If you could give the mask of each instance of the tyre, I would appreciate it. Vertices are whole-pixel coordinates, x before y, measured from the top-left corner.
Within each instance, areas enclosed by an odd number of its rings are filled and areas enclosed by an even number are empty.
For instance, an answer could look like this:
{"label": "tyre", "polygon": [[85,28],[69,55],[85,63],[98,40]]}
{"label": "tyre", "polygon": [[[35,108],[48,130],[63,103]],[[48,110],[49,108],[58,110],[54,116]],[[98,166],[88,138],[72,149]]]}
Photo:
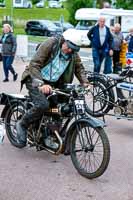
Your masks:
{"label": "tyre", "polygon": [[104,173],[108,166],[110,158],[110,145],[107,137],[103,128],[94,128],[87,122],[80,122],[78,125],[78,130],[74,129],[71,139],[70,148],[71,155],[71,159],[74,165],[78,172],[78,173],[87,178],[90,179],[96,178],[100,176]]}
{"label": "tyre", "polygon": [[10,107],[7,112],[5,119],[5,125],[7,136],[12,145],[19,148],[23,148],[25,146],[17,142],[17,135],[16,126],[16,122],[21,119],[25,112],[25,108],[23,103],[21,102],[16,102],[16,103],[14,102]]}
{"label": "tyre", "polygon": [[30,29],[27,29],[26,32],[27,35],[32,35],[32,33]]}
{"label": "tyre", "polygon": [[86,103],[86,112],[91,115],[95,117],[101,117],[108,113],[113,107],[114,99],[114,94],[110,84],[109,84],[103,79],[97,76],[98,77],[88,77],[89,82],[90,82],[93,86],[92,90],[88,92],[89,93],[85,95]]}
{"label": "tyre", "polygon": [[43,33],[44,36],[48,36],[48,33],[45,29]]}

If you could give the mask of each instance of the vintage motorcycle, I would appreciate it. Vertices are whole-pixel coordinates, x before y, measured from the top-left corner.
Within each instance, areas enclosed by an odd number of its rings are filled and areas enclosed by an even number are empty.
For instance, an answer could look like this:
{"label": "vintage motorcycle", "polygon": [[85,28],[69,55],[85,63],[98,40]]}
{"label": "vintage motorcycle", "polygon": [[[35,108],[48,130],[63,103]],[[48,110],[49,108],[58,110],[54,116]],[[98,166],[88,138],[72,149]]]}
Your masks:
{"label": "vintage motorcycle", "polygon": [[88,79],[92,84],[94,86],[91,92],[92,93],[88,93],[88,98],[90,102],[88,102],[88,113],[96,117],[101,117],[108,113],[110,110],[114,109],[114,113],[113,115],[117,117],[119,119],[123,118],[128,119],[133,119],[133,80],[132,82],[133,74],[133,68],[132,66],[128,66],[119,73],[121,74],[111,74],[105,75],[90,73],[88,73]]}
{"label": "vintage motorcycle", "polygon": [[[48,95],[50,106],[49,110],[42,115],[38,121],[30,126],[27,131],[28,132],[27,139],[29,146],[35,146],[38,151],[45,150],[53,154],[57,155],[62,154],[66,155],[70,155],[73,164],[78,172],[83,176],[87,178],[92,179],[101,176],[107,168],[109,163],[110,157],[110,147],[108,138],[103,128],[104,124],[102,121],[91,116],[86,113],[86,107],[85,96],[86,90],[81,85],[67,84],[61,89],[53,89],[52,94]],[[33,106],[33,102],[31,100],[29,96],[17,95],[13,95],[2,93],[0,96],[0,102],[5,106],[0,116],[4,119],[7,136],[11,144],[19,148],[23,148],[23,145],[21,145],[17,142],[16,131],[16,123],[23,115],[26,112]]]}

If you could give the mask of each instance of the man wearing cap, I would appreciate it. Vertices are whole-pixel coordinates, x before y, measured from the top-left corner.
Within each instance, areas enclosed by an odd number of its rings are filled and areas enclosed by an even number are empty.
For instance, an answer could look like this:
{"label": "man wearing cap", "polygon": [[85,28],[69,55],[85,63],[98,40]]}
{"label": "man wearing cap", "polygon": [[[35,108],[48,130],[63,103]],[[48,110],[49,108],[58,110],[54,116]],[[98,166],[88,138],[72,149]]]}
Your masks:
{"label": "man wearing cap", "polygon": [[[80,58],[77,53],[80,49],[78,45],[75,43],[74,38],[71,38],[71,35],[64,35],[60,37],[52,37],[47,40],[40,45],[35,54],[26,68],[22,75],[22,81],[21,79],[22,84],[26,84],[26,88],[27,88],[30,96],[34,104],[34,107],[30,109],[16,125],[18,140],[19,143],[26,145],[26,137],[27,133],[26,131],[30,124],[39,119],[41,114],[48,109],[49,103],[45,95],[51,93],[53,87],[59,87],[66,83],[72,83],[75,74],[82,85],[86,86],[89,84],[87,79],[85,75],[85,71]],[[34,78],[41,79],[44,83],[44,85],[38,88],[34,88],[32,83]]]}

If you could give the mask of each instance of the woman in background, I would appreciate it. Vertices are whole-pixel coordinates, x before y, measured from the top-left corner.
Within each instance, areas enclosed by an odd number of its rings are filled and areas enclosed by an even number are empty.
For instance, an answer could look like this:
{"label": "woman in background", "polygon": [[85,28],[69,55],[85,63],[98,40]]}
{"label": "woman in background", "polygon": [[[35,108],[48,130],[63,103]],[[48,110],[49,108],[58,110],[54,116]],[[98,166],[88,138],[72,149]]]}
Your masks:
{"label": "woman in background", "polygon": [[3,67],[5,76],[5,80],[4,78],[3,82],[8,82],[9,80],[9,70],[13,75],[13,81],[16,81],[18,76],[18,75],[15,71],[12,65],[12,63],[13,63],[16,51],[17,45],[15,36],[13,35],[13,31],[11,26],[8,24],[4,24],[3,27],[3,34],[1,38],[0,43],[2,43],[2,50],[1,48],[2,55]]}

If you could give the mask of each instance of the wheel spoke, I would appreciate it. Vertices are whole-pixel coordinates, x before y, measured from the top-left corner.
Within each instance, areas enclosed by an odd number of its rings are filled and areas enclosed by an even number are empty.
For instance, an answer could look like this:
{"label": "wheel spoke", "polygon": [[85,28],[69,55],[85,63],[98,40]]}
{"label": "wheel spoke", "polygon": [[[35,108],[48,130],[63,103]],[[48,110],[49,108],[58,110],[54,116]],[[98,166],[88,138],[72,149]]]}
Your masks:
{"label": "wheel spoke", "polygon": [[8,137],[12,144],[13,142],[13,144],[16,143],[16,138],[17,134],[16,129],[16,122],[20,119],[21,119],[22,116],[24,112],[24,107],[23,107],[17,103],[12,105],[11,106],[8,111],[7,114],[7,115],[5,119],[5,126],[7,134]]}
{"label": "wheel spoke", "polygon": [[[108,141],[108,139],[106,137],[104,132],[101,132],[105,135],[101,136],[103,135],[96,129],[89,126],[87,125],[89,124],[84,124],[84,126],[81,122],[80,128],[79,130],[75,132],[75,136],[73,139],[72,153],[71,156],[73,162],[79,173],[89,178],[96,177],[100,175],[104,172],[107,167],[109,161],[110,155],[110,149]],[[103,167],[100,166],[104,165],[103,166]],[[107,141],[103,141],[106,140],[107,140]]]}

